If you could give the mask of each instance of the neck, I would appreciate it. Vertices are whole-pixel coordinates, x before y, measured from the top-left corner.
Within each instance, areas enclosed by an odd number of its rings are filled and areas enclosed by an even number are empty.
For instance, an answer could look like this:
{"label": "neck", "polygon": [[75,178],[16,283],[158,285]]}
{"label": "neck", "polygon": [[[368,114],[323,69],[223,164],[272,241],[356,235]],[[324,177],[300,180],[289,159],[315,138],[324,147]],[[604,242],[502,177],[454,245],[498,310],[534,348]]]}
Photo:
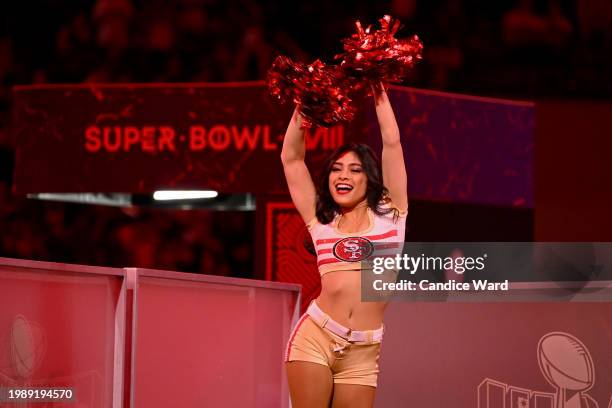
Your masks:
{"label": "neck", "polygon": [[368,205],[366,199],[353,207],[341,207],[341,213],[342,217],[349,220],[353,220],[360,219],[367,214]]}

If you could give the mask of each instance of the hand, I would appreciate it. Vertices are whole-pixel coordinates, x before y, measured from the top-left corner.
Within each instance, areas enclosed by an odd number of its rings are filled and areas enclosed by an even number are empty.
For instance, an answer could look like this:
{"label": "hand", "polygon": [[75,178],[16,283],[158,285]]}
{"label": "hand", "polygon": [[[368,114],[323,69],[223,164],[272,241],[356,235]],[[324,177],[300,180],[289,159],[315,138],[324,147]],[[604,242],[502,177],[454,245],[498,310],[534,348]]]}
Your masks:
{"label": "hand", "polygon": [[388,102],[388,98],[386,92],[385,87],[383,82],[380,82],[376,85],[371,85],[372,92],[373,98],[374,96],[375,103],[377,106],[382,103]]}
{"label": "hand", "polygon": [[291,122],[295,122],[299,128],[302,128],[303,117],[299,111],[299,109],[297,105],[294,110],[292,115]]}

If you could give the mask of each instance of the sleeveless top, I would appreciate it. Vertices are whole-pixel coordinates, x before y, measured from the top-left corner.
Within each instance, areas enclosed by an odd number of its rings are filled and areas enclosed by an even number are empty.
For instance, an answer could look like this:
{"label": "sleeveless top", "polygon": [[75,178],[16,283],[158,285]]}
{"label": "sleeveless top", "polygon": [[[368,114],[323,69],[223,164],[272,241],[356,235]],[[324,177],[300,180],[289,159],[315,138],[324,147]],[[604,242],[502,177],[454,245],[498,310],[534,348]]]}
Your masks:
{"label": "sleeveless top", "polygon": [[[310,233],[315,247],[317,258],[317,265],[321,276],[329,272],[354,270],[371,269],[371,264],[367,260],[377,256],[392,256],[402,249],[405,237],[407,211],[399,213],[399,217],[395,217],[396,211],[392,211],[384,215],[377,215],[368,206],[369,227],[365,230],[352,233],[342,233],[337,228],[337,224],[340,218],[339,214],[328,224],[320,224],[316,217],[307,224]],[[385,203],[380,208],[395,208],[389,203]]]}

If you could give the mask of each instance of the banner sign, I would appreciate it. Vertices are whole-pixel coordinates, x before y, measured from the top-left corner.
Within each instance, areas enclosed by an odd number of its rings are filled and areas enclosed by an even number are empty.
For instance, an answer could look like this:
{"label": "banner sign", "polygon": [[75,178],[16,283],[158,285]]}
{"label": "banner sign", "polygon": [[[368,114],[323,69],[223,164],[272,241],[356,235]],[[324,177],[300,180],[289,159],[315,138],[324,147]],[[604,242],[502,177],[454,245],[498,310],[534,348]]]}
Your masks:
{"label": "banner sign", "polygon": [[[279,157],[284,134],[291,116],[291,106],[282,106],[269,95],[263,82],[212,84],[97,84],[21,86],[15,88],[14,116],[17,145],[15,188],[16,193],[73,192],[109,192],[146,193],[161,189],[213,189],[225,193],[286,193],[286,186]],[[401,131],[410,181],[410,197],[426,200],[458,201],[509,206],[532,206],[533,104],[475,98],[395,87],[389,92]],[[359,111],[354,121],[327,129],[317,128],[306,133],[307,160],[315,178],[330,153],[345,142],[368,142],[380,154],[380,132],[371,99],[356,101]]]}
{"label": "banner sign", "polygon": [[[223,192],[284,192],[286,188],[280,160],[283,136],[291,116],[290,107],[283,107],[269,97],[262,83],[224,84],[83,85],[16,88],[15,94],[18,149],[15,179],[17,193],[46,192],[149,192],[160,189],[214,189]],[[305,136],[315,166],[347,138],[344,125],[327,129],[314,129]]]}

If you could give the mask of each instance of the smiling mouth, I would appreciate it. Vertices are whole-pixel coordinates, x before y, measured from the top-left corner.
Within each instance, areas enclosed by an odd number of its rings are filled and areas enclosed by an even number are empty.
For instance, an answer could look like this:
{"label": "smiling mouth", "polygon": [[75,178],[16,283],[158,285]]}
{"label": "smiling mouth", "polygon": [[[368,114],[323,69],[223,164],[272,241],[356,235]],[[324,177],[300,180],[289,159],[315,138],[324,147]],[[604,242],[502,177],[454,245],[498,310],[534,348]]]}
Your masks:
{"label": "smiling mouth", "polygon": [[337,193],[342,195],[350,193],[353,189],[353,186],[350,185],[345,183],[339,183],[335,185],[336,191]]}

